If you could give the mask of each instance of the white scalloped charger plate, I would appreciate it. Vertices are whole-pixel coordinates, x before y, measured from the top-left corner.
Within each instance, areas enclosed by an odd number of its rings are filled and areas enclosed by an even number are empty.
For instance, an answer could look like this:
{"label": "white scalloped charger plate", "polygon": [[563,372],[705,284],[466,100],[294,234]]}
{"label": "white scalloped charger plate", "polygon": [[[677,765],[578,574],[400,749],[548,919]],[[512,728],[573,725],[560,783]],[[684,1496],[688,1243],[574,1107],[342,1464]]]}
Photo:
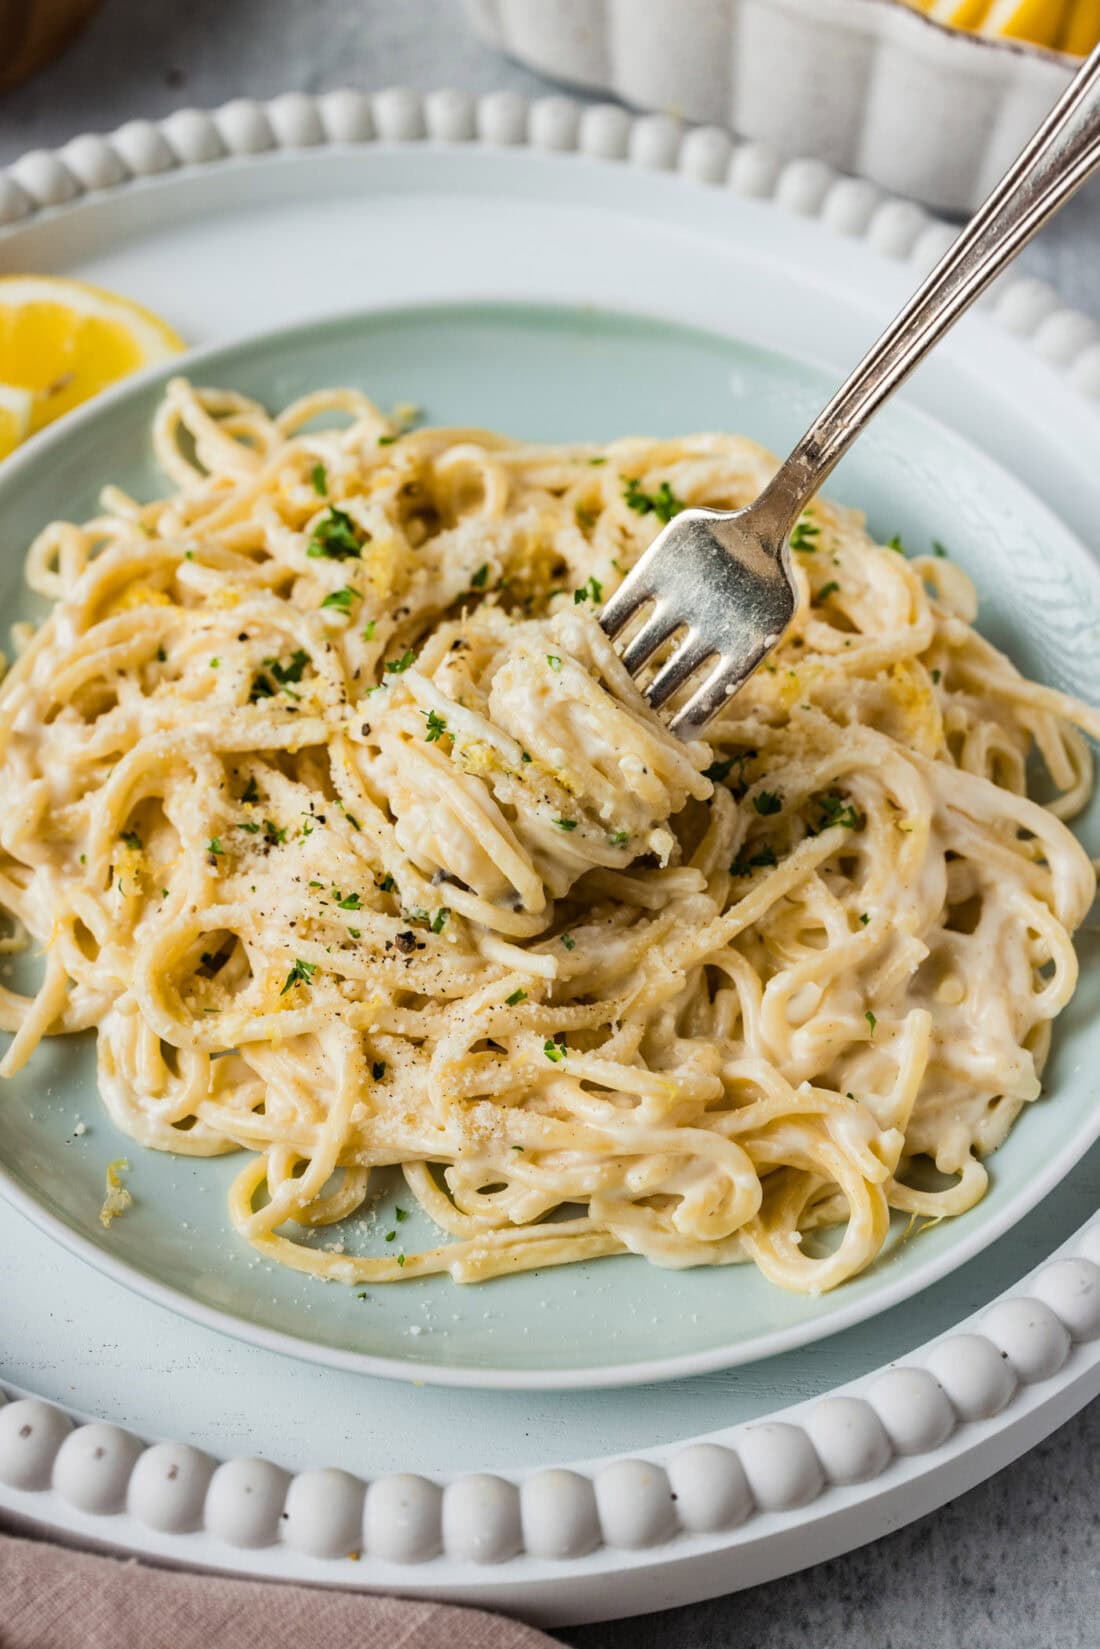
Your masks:
{"label": "white scalloped charger plate", "polygon": [[[1,1353],[6,1384],[113,1423],[67,1431],[57,1408],[11,1404],[0,1412],[0,1506],[47,1527],[176,1561],[499,1602],[554,1620],[627,1612],[749,1583],[828,1554],[938,1503],[1041,1435],[1100,1384],[1100,1274],[1088,1259],[1042,1264],[1062,1242],[1097,1259],[1096,1231],[1073,1232],[1095,1209],[1096,1152],[1006,1236],[920,1296],[805,1352],[788,1352],[729,1375],[615,1393],[462,1393],[368,1381],[340,1369],[308,1370],[265,1349],[233,1344],[119,1288],[0,1206]],[[178,120],[21,164],[16,185],[0,176],[0,212],[27,207],[27,192],[58,201],[0,240],[3,267],[58,268],[133,292],[199,341],[290,318],[405,300],[501,299],[626,307],[777,347],[805,364],[752,402],[767,439],[793,435],[819,392],[813,365],[838,374],[908,289],[915,272],[741,192],[761,192],[903,254],[931,255],[943,233],[915,209],[888,202],[867,222],[871,196],[802,162],[778,171],[770,155],[697,133],[681,147],[667,125],[595,110],[580,123],[581,147],[735,185],[727,191],[586,159],[417,144],[426,107],[406,94],[366,101],[350,95]],[[1098,425],[1081,395],[987,319],[975,319],[915,383],[909,400],[994,455],[1086,538],[1100,505],[1089,463]],[[967,450],[935,445],[924,420],[904,412],[848,486],[909,535],[931,531],[976,556],[983,523],[960,509]],[[1095,334],[1032,285],[1003,293],[1000,314],[1068,363],[1079,387],[1100,386]],[[1058,575],[1089,583],[1059,532],[1007,481],[980,494],[1011,543],[1050,533]],[[685,386],[650,356],[652,328],[637,331],[644,374],[634,398],[682,426]],[[699,358],[708,398],[720,373],[732,408],[755,387],[751,350],[732,360],[723,342]],[[577,141],[577,111],[554,99],[531,112],[531,136],[557,148]],[[499,97],[477,109],[484,136],[515,142],[527,133],[527,110]],[[452,94],[427,100],[426,117],[440,137],[469,136],[476,111]],[[339,133],[362,140],[372,119],[396,144],[241,152]],[[1022,1301],[1001,1302],[968,1339],[956,1330],[1040,1262]],[[587,369],[578,371],[577,419],[602,417]],[[1011,600],[990,589],[989,617],[1012,631]],[[213,1474],[213,1457],[261,1453],[284,1469],[230,1460]],[[184,1437],[175,1451],[143,1450],[137,1438]],[[170,144],[204,164],[154,175],[174,160]],[[591,349],[610,348],[598,318],[587,329]],[[408,1472],[447,1481],[446,1490],[408,1484]],[[114,191],[79,196],[79,174]],[[339,1458],[350,1478],[309,1471]],[[58,462],[54,487],[84,484]],[[1057,673],[1059,660],[1029,655],[1023,662]],[[570,1477],[554,1470],[564,1459],[588,1461]],[[49,1110],[48,1075],[31,1109]],[[679,1445],[699,1434],[711,1440],[701,1453]],[[1046,1134],[1035,1148],[1047,1154],[1065,1145]],[[363,1562],[340,1562],[354,1537]],[[911,1370],[881,1373],[898,1356]]]}

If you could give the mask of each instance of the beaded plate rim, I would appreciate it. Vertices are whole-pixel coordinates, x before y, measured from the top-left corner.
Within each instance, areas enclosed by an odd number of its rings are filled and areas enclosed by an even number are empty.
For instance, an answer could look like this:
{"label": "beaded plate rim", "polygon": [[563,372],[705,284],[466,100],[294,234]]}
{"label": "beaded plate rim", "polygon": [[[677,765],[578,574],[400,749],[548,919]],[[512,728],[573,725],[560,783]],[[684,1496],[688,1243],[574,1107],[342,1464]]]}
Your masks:
{"label": "beaded plate rim", "polygon": [[[336,1468],[292,1474],[262,1458],[215,1459],[184,1442],[152,1441],[18,1391],[0,1389],[0,1506],[16,1519],[74,1539],[210,1569],[259,1573],[320,1583],[499,1601],[545,1598],[586,1574],[606,1583],[618,1570],[682,1561],[702,1572],[709,1559],[873,1505],[971,1453],[998,1464],[1041,1434],[1035,1416],[1054,1407],[1062,1419],[1100,1390],[1100,1215],[1017,1286],[909,1357],[767,1418],[649,1451],[645,1459],[610,1457],[516,1474],[388,1475],[368,1484]],[[0,247],[39,217],[167,172],[291,149],[370,142],[515,145],[678,172],[692,182],[728,188],[809,217],[890,257],[932,263],[955,232],[921,208],[813,160],[785,160],[763,143],[735,143],[725,131],[552,95],[529,102],[513,93],[415,92],[393,87],[383,92],[289,93],[266,102],[237,99],[211,113],[183,109],[159,121],[131,121],[108,136],[81,135],[55,151],[35,150],[0,171]],[[1041,281],[1024,278],[996,288],[988,303],[995,318],[1090,401],[1100,401],[1100,328]],[[527,1611],[562,1620],[562,1607],[537,1600]],[[829,1554],[819,1538],[789,1568]],[[948,1497],[926,1493],[910,1517]],[[881,1532],[869,1519],[848,1545]],[[738,1577],[728,1570],[712,1590],[727,1589]]]}
{"label": "beaded plate rim", "polygon": [[[265,101],[239,97],[210,112],[184,107],[158,120],[132,119],[108,134],[83,133],[56,149],[33,149],[0,170],[0,247],[42,216],[53,216],[82,201],[155,180],[160,174],[242,160],[256,161],[277,151],[427,142],[512,147],[619,162],[679,174],[693,183],[723,187],[813,219],[839,235],[864,240],[881,255],[930,267],[953,240],[956,230],[923,207],[813,158],[784,158],[766,141],[738,141],[718,126],[691,126],[666,113],[633,115],[615,103],[582,104],[572,97],[556,94],[530,100],[507,90],[478,96],[447,88],[422,94],[400,86],[371,94],[347,87],[318,95],[290,91]],[[982,302],[995,320],[1065,378],[1086,400],[1100,402],[1100,323],[1063,303],[1056,289],[1042,279],[1009,277],[995,284]]]}

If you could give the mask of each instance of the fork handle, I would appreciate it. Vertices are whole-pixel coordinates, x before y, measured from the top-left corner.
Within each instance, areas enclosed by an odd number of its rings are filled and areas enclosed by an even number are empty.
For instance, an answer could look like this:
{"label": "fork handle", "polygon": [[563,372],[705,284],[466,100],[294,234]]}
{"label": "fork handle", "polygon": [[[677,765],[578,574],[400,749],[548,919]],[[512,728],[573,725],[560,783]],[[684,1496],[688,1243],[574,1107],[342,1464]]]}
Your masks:
{"label": "fork handle", "polygon": [[1100,45],[1089,56],[1038,131],[910,301],[873,346],[804,435],[751,510],[763,516],[763,535],[773,543],[782,545],[806,505],[871,418],[936,343],[1033,236],[1100,165]]}

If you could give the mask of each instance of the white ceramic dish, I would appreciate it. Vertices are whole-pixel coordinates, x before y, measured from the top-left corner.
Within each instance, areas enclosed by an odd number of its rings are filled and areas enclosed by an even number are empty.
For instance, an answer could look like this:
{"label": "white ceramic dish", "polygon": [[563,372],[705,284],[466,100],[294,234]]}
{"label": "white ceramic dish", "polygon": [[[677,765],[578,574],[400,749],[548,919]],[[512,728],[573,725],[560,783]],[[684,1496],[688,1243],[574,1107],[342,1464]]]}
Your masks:
{"label": "white ceramic dish", "polygon": [[[481,1388],[581,1389],[673,1379],[749,1363],[819,1341],[911,1298],[1013,1229],[1083,1156],[1100,1131],[1090,1072],[1100,1041],[1100,947],[1086,931],[1077,938],[1082,973],[1075,999],[1059,1020],[1045,1080],[1049,1101],[1028,1107],[990,1163],[991,1187],[977,1208],[912,1240],[905,1215],[895,1215],[881,1253],[861,1276],[816,1299],[776,1289],[752,1266],[670,1272],[628,1256],[495,1281],[487,1288],[456,1288],[446,1276],[360,1293],[266,1264],[232,1234],[224,1204],[238,1159],[192,1159],[136,1150],[97,1104],[93,1036],[51,1043],[4,1090],[7,1126],[0,1138],[0,1190],[81,1256],[151,1297],[262,1346],[365,1373]],[[806,421],[834,387],[830,373],[721,335],[597,308],[499,303],[387,307],[281,329],[173,361],[96,399],[0,465],[0,513],[9,547],[30,542],[57,511],[60,474],[66,516],[90,519],[107,477],[136,497],[157,497],[166,483],[149,456],[149,430],[166,382],[178,372],[247,393],[273,408],[331,382],[362,388],[381,406],[409,400],[442,424],[481,424],[533,439],[606,439],[640,428],[659,436],[696,428],[745,429],[767,444],[785,446],[799,408]],[[895,406],[838,471],[833,490],[866,507],[881,542],[895,532],[914,547],[946,538],[983,593],[982,625],[1028,673],[1100,703],[1100,663],[1080,638],[1100,633],[1100,574],[1083,549],[1028,491],[955,432]],[[105,1232],[99,1217],[107,1163],[129,1158],[133,1209]],[[36,622],[44,609],[24,590],[18,555],[0,559],[0,608]],[[392,1223],[399,1180],[337,1234],[355,1252],[374,1222]],[[1087,846],[1100,849],[1100,801],[1075,826]],[[410,1250],[434,1239],[416,1212],[401,1233]],[[34,990],[41,964],[29,955],[17,966],[17,988]]]}
{"label": "white ceramic dish", "polygon": [[466,0],[467,12],[485,39],[546,75],[586,87],[609,91],[636,106],[728,126],[745,137],[770,142],[783,154],[809,155],[944,211],[974,210],[1039,123],[1070,76],[1073,60],[1020,42],[992,40],[944,28],[894,0],[644,0]]}
{"label": "white ceramic dish", "polygon": [[[0,1410],[0,1508],[50,1531],[174,1562],[492,1603],[555,1622],[655,1608],[756,1582],[824,1557],[926,1511],[1027,1447],[1100,1387],[1100,1232],[1093,1221],[1099,1160],[1095,1149],[1037,1209],[984,1254],[905,1305],[819,1345],[723,1375],[617,1392],[452,1392],[311,1368],[181,1319],[98,1275],[0,1204],[0,1368],[8,1396],[38,1395]],[[868,206],[866,191],[797,162],[766,177],[761,151],[670,138],[668,123],[548,103],[347,94],[189,116],[26,160],[0,186],[2,210],[24,214],[0,240],[0,266],[59,269],[134,292],[199,341],[357,306],[451,299],[596,302],[739,334],[839,371],[910,286],[914,271],[876,253],[875,245],[928,260],[943,232],[912,207]],[[1092,462],[1098,423],[1082,392],[1100,392],[1097,332],[1030,282],[1001,292],[995,313],[1028,341],[1015,341],[992,317],[975,317],[914,382],[909,400],[992,452],[1087,540],[1100,513]],[[607,153],[686,172],[688,178],[599,164]],[[580,148],[584,159],[525,150],[528,135],[542,148]],[[748,180],[797,212],[739,193]],[[870,238],[838,239],[827,228],[838,221]],[[694,188],[717,172],[733,189]]]}

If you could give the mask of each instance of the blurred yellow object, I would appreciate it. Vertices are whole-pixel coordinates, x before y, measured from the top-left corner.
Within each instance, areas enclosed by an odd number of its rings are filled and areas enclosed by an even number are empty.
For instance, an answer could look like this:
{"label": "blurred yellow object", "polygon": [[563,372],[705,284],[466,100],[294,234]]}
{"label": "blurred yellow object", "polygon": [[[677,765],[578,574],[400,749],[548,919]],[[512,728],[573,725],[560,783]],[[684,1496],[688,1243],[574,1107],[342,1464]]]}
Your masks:
{"label": "blurred yellow object", "polygon": [[1027,41],[1052,48],[1058,45],[1067,8],[1065,0],[993,0],[980,26],[982,34]]}
{"label": "blurred yellow object", "polygon": [[947,26],[970,30],[978,29],[990,6],[990,0],[931,0],[930,4],[921,7],[934,20]]}
{"label": "blurred yellow object", "polygon": [[1070,0],[1059,44],[1062,50],[1075,55],[1086,56],[1100,41],[1100,0]]}
{"label": "blurred yellow object", "polygon": [[63,50],[101,4],[101,0],[0,0],[0,90],[5,90],[37,71]]}
{"label": "blurred yellow object", "polygon": [[10,451],[19,441],[137,369],[171,358],[184,348],[182,341],[161,319],[130,301],[85,283],[51,276],[15,275],[0,278],[0,458]]}
{"label": "blurred yellow object", "polygon": [[29,433],[34,398],[27,391],[0,384],[0,460],[9,454]]}
{"label": "blurred yellow object", "polygon": [[1100,41],[1100,0],[903,0],[939,24],[987,36],[1023,41],[1081,56],[1087,55]]}

